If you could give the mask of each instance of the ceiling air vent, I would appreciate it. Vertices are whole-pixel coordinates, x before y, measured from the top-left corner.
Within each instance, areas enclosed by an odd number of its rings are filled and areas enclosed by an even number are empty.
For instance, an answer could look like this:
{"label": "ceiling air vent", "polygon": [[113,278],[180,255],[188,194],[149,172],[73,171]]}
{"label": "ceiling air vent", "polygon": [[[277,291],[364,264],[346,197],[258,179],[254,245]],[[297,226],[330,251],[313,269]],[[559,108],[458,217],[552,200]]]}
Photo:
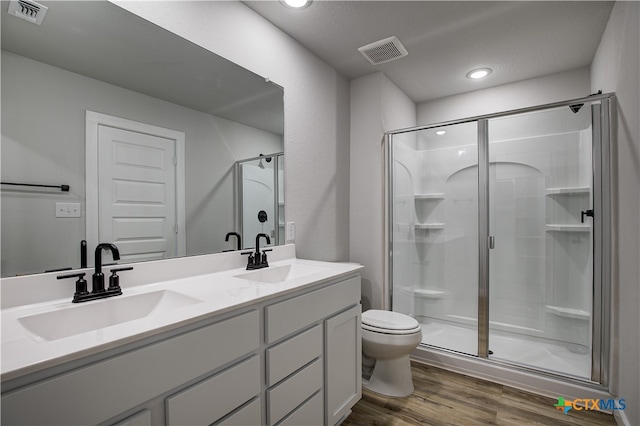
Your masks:
{"label": "ceiling air vent", "polygon": [[398,59],[407,55],[408,53],[397,37],[393,36],[358,48],[358,51],[362,53],[368,61],[374,65],[376,65],[392,61]]}
{"label": "ceiling air vent", "polygon": [[35,24],[40,25],[45,17],[48,7],[30,0],[11,0],[9,4],[8,11],[9,14],[28,21]]}

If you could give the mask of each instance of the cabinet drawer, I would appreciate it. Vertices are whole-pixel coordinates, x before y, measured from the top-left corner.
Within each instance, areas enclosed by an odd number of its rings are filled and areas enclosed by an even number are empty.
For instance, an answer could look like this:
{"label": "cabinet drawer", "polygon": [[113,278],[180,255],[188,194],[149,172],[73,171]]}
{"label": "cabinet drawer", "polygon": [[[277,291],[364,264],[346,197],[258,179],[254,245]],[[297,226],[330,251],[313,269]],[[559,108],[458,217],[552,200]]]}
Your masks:
{"label": "cabinet drawer", "polygon": [[257,398],[250,403],[240,409],[235,413],[228,417],[214,424],[214,426],[236,426],[261,425],[261,398]]}
{"label": "cabinet drawer", "polygon": [[167,399],[166,405],[167,411],[167,425],[209,425],[248,401],[260,392],[260,364],[258,355],[254,357],[201,382]]}
{"label": "cabinet drawer", "polygon": [[[42,425],[98,424],[196,378],[259,348],[260,340],[258,310],[248,312],[96,363],[2,395],[2,424]],[[106,399],[94,395],[105,395]]]}
{"label": "cabinet drawer", "polygon": [[324,424],[323,417],[323,395],[320,391],[298,408],[281,422],[277,426],[315,426]]}
{"label": "cabinet drawer", "polygon": [[293,337],[273,347],[266,350],[266,367],[267,386],[272,386],[316,358],[322,355],[323,349],[323,339],[322,328],[319,324],[311,329]]}
{"label": "cabinet drawer", "polygon": [[132,416],[131,416],[124,420],[112,426],[152,426],[151,413],[149,410],[144,410]]}
{"label": "cabinet drawer", "polygon": [[322,359],[318,359],[296,374],[277,385],[267,391],[268,415],[268,421],[269,425],[273,425],[279,421],[317,391],[322,389],[323,377],[323,372]]}
{"label": "cabinet drawer", "polygon": [[265,339],[267,343],[273,342],[311,324],[352,305],[359,302],[361,290],[360,277],[355,277],[339,283],[266,307],[265,312],[266,323],[265,328]]}

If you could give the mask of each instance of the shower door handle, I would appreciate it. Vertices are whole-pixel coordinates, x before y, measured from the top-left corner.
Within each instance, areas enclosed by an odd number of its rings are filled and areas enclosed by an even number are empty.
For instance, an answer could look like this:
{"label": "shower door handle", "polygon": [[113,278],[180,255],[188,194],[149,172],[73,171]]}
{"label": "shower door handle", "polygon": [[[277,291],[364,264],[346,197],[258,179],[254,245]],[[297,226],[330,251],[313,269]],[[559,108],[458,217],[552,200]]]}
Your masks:
{"label": "shower door handle", "polygon": [[594,217],[594,210],[592,209],[587,209],[589,210],[581,211],[581,223],[585,223],[584,222],[585,215],[589,217]]}
{"label": "shower door handle", "polygon": [[493,236],[489,236],[488,241],[488,248],[490,249],[494,249],[495,247],[495,237]]}

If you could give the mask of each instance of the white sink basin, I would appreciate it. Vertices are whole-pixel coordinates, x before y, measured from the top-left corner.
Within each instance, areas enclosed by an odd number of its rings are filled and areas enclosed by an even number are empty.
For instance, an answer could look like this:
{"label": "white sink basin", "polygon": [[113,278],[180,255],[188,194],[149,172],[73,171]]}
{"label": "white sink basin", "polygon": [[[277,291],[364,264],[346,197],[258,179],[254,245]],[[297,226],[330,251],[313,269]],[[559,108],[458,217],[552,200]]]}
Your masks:
{"label": "white sink basin", "polygon": [[44,340],[54,340],[127,322],[143,318],[151,315],[174,310],[186,306],[201,302],[201,300],[168,290],[162,290],[131,296],[118,296],[84,304],[76,304],[60,309],[18,318],[20,325],[34,335]]}
{"label": "white sink basin", "polygon": [[302,277],[320,272],[327,268],[312,266],[293,264],[265,268],[238,275],[234,277],[252,281],[267,283],[277,283]]}

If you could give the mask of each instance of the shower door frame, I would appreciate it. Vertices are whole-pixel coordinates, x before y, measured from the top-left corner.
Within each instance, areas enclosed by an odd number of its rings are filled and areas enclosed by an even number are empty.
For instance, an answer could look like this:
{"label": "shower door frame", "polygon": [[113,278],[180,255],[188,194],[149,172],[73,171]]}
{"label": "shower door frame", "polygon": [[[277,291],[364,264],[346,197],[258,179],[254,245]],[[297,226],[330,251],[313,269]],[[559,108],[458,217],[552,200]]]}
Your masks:
{"label": "shower door frame", "polygon": [[[477,123],[478,173],[478,231],[479,257],[478,272],[479,276],[478,293],[478,355],[456,354],[463,356],[483,359],[488,362],[584,385],[607,389],[609,384],[611,319],[611,284],[613,280],[611,265],[616,255],[611,241],[615,224],[612,212],[611,145],[613,139],[612,115],[615,104],[615,93],[607,93],[559,102],[419,126],[386,132],[384,136],[384,165],[385,181],[384,226],[385,240],[384,273],[385,309],[392,309],[393,257],[393,160],[393,135],[473,122]],[[489,120],[493,119],[563,107],[581,103],[590,105],[592,113],[592,156],[593,210],[598,213],[593,216],[593,263],[592,350],[591,380],[585,380],[502,360],[489,359],[489,252],[490,248],[489,209]],[[448,352],[448,349],[428,346],[432,349]]]}
{"label": "shower door frame", "polygon": [[243,178],[241,166],[246,163],[263,160],[270,158],[274,161],[273,173],[274,177],[274,230],[273,245],[275,246],[284,244],[284,238],[280,238],[280,232],[279,227],[282,219],[284,222],[284,217],[280,218],[280,207],[279,202],[281,191],[284,196],[284,188],[280,188],[279,181],[279,172],[284,165],[284,151],[275,153],[248,158],[236,161],[234,165],[234,196],[235,216],[234,214],[235,229],[242,235],[244,235],[244,228],[243,224],[244,220],[243,198],[244,192]]}

